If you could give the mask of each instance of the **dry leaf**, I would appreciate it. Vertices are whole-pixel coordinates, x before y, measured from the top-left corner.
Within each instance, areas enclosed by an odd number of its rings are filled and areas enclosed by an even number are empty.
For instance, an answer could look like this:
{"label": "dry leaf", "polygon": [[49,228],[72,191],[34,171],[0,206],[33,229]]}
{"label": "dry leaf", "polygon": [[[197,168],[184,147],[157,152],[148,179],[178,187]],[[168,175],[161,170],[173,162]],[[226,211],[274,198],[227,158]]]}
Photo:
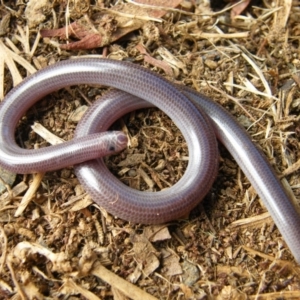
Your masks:
{"label": "dry leaf", "polygon": [[161,241],[166,240],[171,238],[168,228],[166,225],[151,225],[153,226],[149,226],[144,229],[144,236],[152,242]]}
{"label": "dry leaf", "polygon": [[181,275],[183,272],[181,266],[179,262],[179,256],[171,253],[168,255],[165,254],[169,252],[168,251],[164,251],[164,256],[165,256],[162,260],[162,272],[164,276],[170,276]]}
{"label": "dry leaf", "polygon": [[134,250],[136,260],[143,265],[143,272],[144,276],[148,276],[151,274],[159,267],[160,263],[157,257],[157,252],[156,250],[148,240],[147,238],[146,238],[142,235],[134,235],[132,238],[133,248],[133,252]]}

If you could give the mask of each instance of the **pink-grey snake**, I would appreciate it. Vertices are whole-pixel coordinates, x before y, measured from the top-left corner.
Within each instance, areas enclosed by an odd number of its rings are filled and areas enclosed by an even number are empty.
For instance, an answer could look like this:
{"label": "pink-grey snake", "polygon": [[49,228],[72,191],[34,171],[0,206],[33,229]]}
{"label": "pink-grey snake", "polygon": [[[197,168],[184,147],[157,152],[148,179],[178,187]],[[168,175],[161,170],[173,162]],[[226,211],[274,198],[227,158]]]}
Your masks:
{"label": "pink-grey snake", "polygon": [[[57,63],[33,74],[7,94],[0,106],[0,165],[4,168],[17,173],[41,172],[58,169],[74,164],[76,175],[93,200],[115,216],[135,223],[161,223],[176,219],[188,213],[208,192],[216,176],[219,158],[216,137],[228,149],[261,198],[298,263],[300,263],[300,217],[269,163],[253,143],[248,135],[224,109],[210,99],[189,88],[175,85],[152,72],[135,64],[107,59],[82,58]],[[109,172],[101,159],[94,159],[101,156],[117,152],[127,146],[127,136],[121,132],[108,132],[107,130],[114,121],[126,113],[139,108],[154,106],[158,107],[168,114],[184,135],[189,149],[189,164],[183,177],[171,188],[155,193],[134,190],[124,185]],[[62,144],[35,150],[22,149],[15,142],[15,129],[20,119],[31,106],[44,96],[61,88],[76,84],[104,85],[117,88],[106,95],[106,101],[98,101],[91,106],[78,125],[73,140]]]}

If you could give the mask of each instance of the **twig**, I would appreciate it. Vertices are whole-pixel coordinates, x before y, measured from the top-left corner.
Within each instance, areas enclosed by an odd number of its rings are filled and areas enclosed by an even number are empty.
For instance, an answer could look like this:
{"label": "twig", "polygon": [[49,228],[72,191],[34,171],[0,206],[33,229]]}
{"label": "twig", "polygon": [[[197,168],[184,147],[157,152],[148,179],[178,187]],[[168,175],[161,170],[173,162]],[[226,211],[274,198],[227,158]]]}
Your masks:
{"label": "twig", "polygon": [[32,183],[27,191],[24,196],[14,215],[15,217],[19,217],[23,212],[26,208],[32,199],[33,195],[37,192],[36,191],[39,187],[44,175],[44,173],[38,173],[34,175],[34,179]]}
{"label": "twig", "polygon": [[107,283],[121,291],[124,294],[134,300],[158,300],[157,298],[149,294],[143,290],[134,285],[120,277],[115,274],[107,269],[99,263],[96,263],[93,270],[92,269],[92,274],[100,278]]}

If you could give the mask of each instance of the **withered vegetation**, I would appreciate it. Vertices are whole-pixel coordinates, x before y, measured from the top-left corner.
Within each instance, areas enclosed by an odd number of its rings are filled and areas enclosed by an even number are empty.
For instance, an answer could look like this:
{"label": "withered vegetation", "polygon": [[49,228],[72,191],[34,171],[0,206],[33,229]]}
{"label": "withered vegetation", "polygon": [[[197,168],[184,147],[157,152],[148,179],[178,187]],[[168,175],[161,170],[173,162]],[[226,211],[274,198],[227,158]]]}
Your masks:
{"label": "withered vegetation", "polygon": [[[256,193],[226,149],[220,144],[220,171],[214,186],[201,204],[183,219],[159,226],[135,225],[115,218],[94,203],[81,187],[73,172],[72,167],[44,174],[17,175],[13,185],[0,173],[5,190],[0,196],[0,299],[260,299],[300,299],[300,271],[282,237]],[[246,1],[242,8],[226,1],[149,1],[107,1],[71,0],[43,1],[31,0],[27,2],[2,0],[0,6],[0,99],[25,77],[50,64],[76,56],[99,56],[131,61],[153,70],[174,82],[190,86],[213,99],[227,109],[249,133],[254,141],[264,152],[296,204],[300,198],[300,115],[299,71],[300,65],[300,10],[298,1],[280,0]],[[188,162],[188,151],[183,137],[171,120],[162,112],[154,108],[130,113],[115,124],[130,136],[130,147],[119,155],[107,159],[108,166],[125,184],[140,190],[157,191],[171,186],[180,179]],[[54,93],[41,101],[24,116],[16,132],[16,138],[23,147],[34,148],[71,139],[78,120],[88,105],[106,91],[99,87],[77,86]],[[160,2],[159,9],[152,6]],[[46,128],[53,134],[48,135]]]}

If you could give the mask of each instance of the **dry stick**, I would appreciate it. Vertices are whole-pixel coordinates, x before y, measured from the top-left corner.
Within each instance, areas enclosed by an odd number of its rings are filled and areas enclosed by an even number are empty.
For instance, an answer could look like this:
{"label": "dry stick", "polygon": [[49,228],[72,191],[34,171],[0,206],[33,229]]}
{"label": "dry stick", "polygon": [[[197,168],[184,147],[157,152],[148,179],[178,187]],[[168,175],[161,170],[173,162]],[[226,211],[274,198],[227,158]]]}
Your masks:
{"label": "dry stick", "polygon": [[270,212],[266,212],[256,216],[243,219],[240,219],[231,223],[230,223],[228,227],[231,228],[247,226],[247,227],[251,226],[255,226],[256,223],[264,222],[268,222],[267,221],[266,219],[270,219],[270,221],[272,221],[271,217],[269,213]]}
{"label": "dry stick", "polygon": [[189,35],[196,37],[197,38],[209,39],[212,38],[224,38],[228,39],[237,38],[245,38],[249,36],[249,31],[245,31],[247,32],[231,33],[215,33],[203,32],[192,34]]}
{"label": "dry stick", "polygon": [[113,10],[109,8],[101,8],[101,11],[106,11],[111,14],[116,14],[114,15],[125,17],[127,18],[140,20],[151,21],[162,23],[163,21],[164,20],[160,18],[156,18],[148,16],[141,16],[143,15],[138,16],[134,14],[123,13],[118,11]]}
{"label": "dry stick", "polygon": [[44,173],[38,173],[34,175],[34,179],[32,183],[27,191],[24,196],[17,210],[16,211],[14,216],[17,217],[21,215],[32,199],[33,196],[38,188],[39,187],[44,175]]}
{"label": "dry stick", "polygon": [[0,272],[1,274],[4,269],[4,265],[6,261],[7,253],[7,237],[5,233],[4,229],[1,225],[0,228],[0,239],[2,236],[2,243],[1,241],[2,247],[2,254],[0,258]]}
{"label": "dry stick", "polygon": [[219,15],[225,12],[230,10],[234,7],[245,1],[246,0],[240,0],[239,2],[232,4],[234,5],[229,6],[222,10],[217,12],[207,13],[202,14],[202,13],[187,12],[187,11],[170,7],[160,6],[156,5],[152,5],[141,3],[134,1],[130,0],[126,0],[126,2],[136,5],[141,7],[148,8],[156,10],[162,10],[169,11],[182,14],[184,15],[199,16],[214,16]]}
{"label": "dry stick", "polygon": [[107,283],[121,291],[123,294],[134,300],[158,300],[157,298],[149,294],[143,290],[134,285],[110,271],[103,266],[99,263],[96,263],[92,271],[92,274],[100,278]]}

